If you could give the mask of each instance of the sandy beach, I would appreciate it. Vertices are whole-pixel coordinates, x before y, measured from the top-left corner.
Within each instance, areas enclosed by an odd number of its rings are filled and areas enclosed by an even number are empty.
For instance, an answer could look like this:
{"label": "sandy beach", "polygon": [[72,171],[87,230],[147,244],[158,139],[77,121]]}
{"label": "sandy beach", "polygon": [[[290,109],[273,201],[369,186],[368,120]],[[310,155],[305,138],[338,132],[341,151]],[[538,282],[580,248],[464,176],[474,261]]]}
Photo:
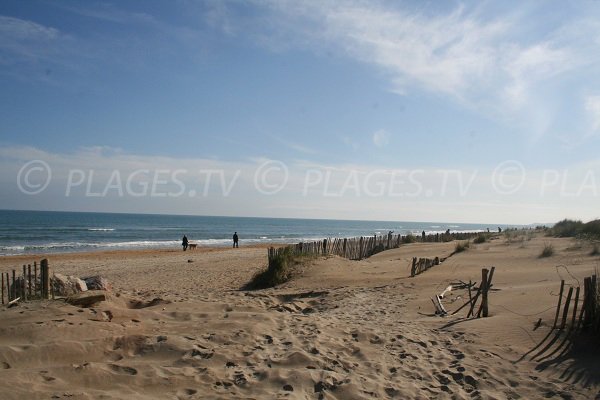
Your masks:
{"label": "sandy beach", "polygon": [[[446,257],[452,253],[457,242],[407,244],[360,261],[351,261],[337,257],[318,258],[303,265],[291,281],[270,290],[240,291],[255,273],[266,267],[266,247],[198,249],[194,251],[168,250],[121,251],[47,255],[53,272],[81,277],[101,274],[114,286],[107,300],[87,309],[69,305],[60,299],[20,303],[14,308],[0,307],[0,397],[4,399],[408,399],[539,399],[543,398],[600,399],[600,369],[597,362],[598,345],[581,340],[572,345],[565,331],[552,345],[535,347],[547,336],[554,319],[561,278],[568,285],[580,286],[584,277],[594,274],[600,258],[590,255],[590,243],[538,236],[508,241],[504,234],[457,254],[420,275],[410,278],[411,257]],[[481,268],[495,266],[489,318],[465,319],[466,310],[443,317],[435,316],[431,298],[453,283],[481,280]],[[0,272],[5,272],[46,256],[0,257]],[[443,300],[450,313],[469,299],[466,290],[453,290]],[[546,243],[554,245],[556,255],[546,258],[537,257]]]}

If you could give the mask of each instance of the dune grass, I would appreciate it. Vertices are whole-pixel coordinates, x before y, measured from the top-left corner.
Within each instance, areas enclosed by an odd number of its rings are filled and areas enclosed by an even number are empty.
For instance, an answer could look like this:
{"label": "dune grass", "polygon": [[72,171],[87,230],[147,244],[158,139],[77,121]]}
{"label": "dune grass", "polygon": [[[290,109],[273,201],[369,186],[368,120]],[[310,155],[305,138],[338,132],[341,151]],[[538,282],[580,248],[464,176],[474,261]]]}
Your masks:
{"label": "dune grass", "polygon": [[244,290],[252,290],[263,289],[277,286],[290,280],[299,267],[311,259],[315,259],[315,255],[295,254],[291,247],[287,247],[280,253],[271,259],[267,268],[255,274],[251,280],[245,285]]}
{"label": "dune grass", "polygon": [[459,253],[465,251],[470,248],[470,241],[467,241],[463,242],[458,242],[455,246],[455,253]]}
{"label": "dune grass", "polygon": [[415,243],[417,239],[416,238],[413,234],[407,234],[407,235],[402,237],[402,243],[407,244],[411,243]]}
{"label": "dune grass", "polygon": [[565,219],[555,224],[551,231],[552,236],[565,237],[572,237],[595,238],[600,238],[600,220],[595,220],[585,223],[578,220],[573,220]]}
{"label": "dune grass", "polygon": [[487,235],[483,234],[479,234],[474,240],[473,242],[476,244],[479,244],[484,243],[488,240]]}
{"label": "dune grass", "polygon": [[539,258],[544,258],[553,256],[555,252],[554,246],[553,245],[549,243],[545,243],[542,252],[540,253]]}

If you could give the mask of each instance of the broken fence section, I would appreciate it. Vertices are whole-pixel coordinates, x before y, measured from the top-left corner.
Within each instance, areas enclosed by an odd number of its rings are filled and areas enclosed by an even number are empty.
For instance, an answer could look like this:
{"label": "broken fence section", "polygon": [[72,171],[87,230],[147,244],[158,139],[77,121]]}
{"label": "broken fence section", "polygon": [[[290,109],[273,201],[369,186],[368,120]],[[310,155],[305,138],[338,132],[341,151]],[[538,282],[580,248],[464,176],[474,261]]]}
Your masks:
{"label": "broken fence section", "polygon": [[571,332],[589,331],[598,334],[600,331],[600,301],[597,276],[593,275],[584,279],[583,294],[580,287],[569,286],[568,290],[565,298],[565,281],[561,280],[558,302],[552,329],[564,330],[568,327]]}
{"label": "broken fence section", "polygon": [[18,270],[12,269],[11,273],[7,272],[0,273],[1,279],[1,303],[11,305],[19,301],[26,301],[29,299],[48,299],[50,292],[50,268],[47,259],[42,259],[38,266],[37,262],[23,266],[22,271]]}
{"label": "broken fence section", "polygon": [[[469,300],[452,313],[451,315],[455,315],[462,310],[468,308],[467,318],[474,317],[488,317],[489,313],[489,306],[488,297],[489,293],[492,288],[492,281],[495,269],[495,267],[491,267],[490,269],[484,268],[482,270],[482,278],[481,283],[478,288],[471,281],[467,284],[461,281],[461,287],[455,286],[454,289],[463,288],[468,290]],[[437,295],[432,299],[437,315],[447,315],[448,313],[444,308],[442,302],[445,293],[453,289],[451,284],[441,295]],[[475,293],[472,292],[476,289]]]}

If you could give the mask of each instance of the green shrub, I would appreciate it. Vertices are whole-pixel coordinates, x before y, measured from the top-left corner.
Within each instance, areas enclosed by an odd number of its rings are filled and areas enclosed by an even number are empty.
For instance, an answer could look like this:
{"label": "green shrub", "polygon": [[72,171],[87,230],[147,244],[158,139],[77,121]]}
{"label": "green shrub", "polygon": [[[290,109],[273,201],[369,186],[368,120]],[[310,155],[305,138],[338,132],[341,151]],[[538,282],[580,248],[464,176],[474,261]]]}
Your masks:
{"label": "green shrub", "polygon": [[479,234],[474,240],[474,243],[477,244],[485,243],[487,240],[487,236],[483,234]]}
{"label": "green shrub", "polygon": [[243,288],[247,290],[262,289],[277,286],[290,280],[297,266],[312,257],[305,255],[299,255],[294,253],[293,248],[287,246],[284,250],[268,261],[270,262],[266,269],[255,274],[249,283]]}
{"label": "green shrub", "polygon": [[413,234],[409,234],[407,235],[402,237],[402,243],[408,244],[410,243],[414,243],[416,242],[416,238]]}
{"label": "green shrub", "polygon": [[468,241],[464,242],[458,242],[455,247],[455,253],[459,253],[467,250],[470,246],[470,242]]}
{"label": "green shrub", "polygon": [[581,233],[588,236],[597,238],[600,237],[600,220],[593,220],[583,225],[581,229]]}
{"label": "green shrub", "polygon": [[554,255],[554,249],[553,245],[549,243],[545,243],[544,246],[544,247],[539,257],[541,258],[550,257],[553,255]]}
{"label": "green shrub", "polygon": [[560,221],[553,226],[552,231],[552,235],[560,237],[572,237],[576,236],[581,233],[582,229],[584,225],[581,220],[573,220],[565,219]]}

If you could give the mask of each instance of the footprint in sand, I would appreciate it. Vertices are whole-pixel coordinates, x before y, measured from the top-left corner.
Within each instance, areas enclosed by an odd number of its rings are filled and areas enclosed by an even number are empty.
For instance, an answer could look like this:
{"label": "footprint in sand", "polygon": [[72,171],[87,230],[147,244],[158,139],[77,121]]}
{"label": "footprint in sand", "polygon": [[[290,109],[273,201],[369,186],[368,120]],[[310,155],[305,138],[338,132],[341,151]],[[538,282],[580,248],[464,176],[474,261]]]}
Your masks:
{"label": "footprint in sand", "polygon": [[10,364],[6,362],[2,362],[2,368],[5,369],[9,369],[11,368]]}
{"label": "footprint in sand", "polygon": [[110,369],[117,373],[129,375],[137,375],[138,371],[135,368],[113,364],[109,364]]}
{"label": "footprint in sand", "polygon": [[177,396],[191,396],[197,393],[197,390],[189,388],[185,388],[187,389],[182,389],[177,392]]}

